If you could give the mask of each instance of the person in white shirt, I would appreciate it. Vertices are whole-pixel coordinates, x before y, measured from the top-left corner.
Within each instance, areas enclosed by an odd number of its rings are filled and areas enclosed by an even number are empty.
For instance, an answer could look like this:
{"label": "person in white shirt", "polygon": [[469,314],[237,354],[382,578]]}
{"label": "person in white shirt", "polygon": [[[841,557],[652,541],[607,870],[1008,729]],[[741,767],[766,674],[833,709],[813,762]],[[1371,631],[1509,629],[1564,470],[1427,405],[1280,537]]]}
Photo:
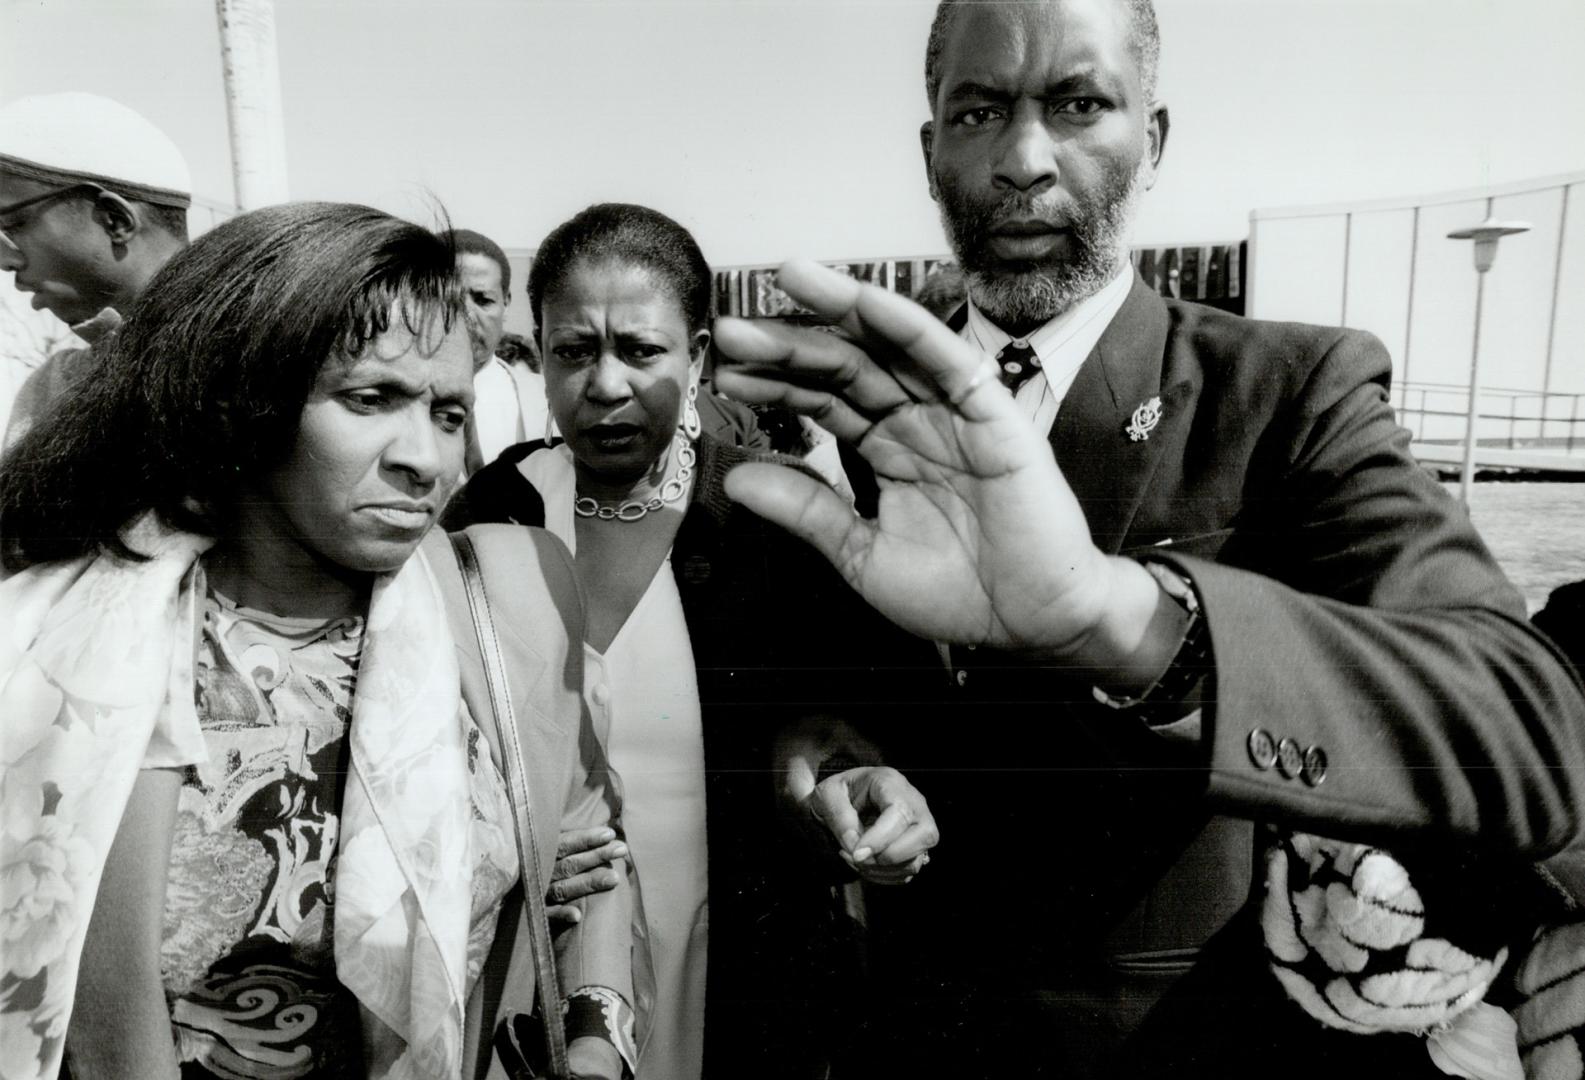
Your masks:
{"label": "person in white shirt", "polygon": [[494,354],[504,332],[505,311],[509,303],[511,271],[505,252],[491,239],[473,230],[455,229],[445,235],[456,251],[457,269],[462,282],[475,366],[475,403],[470,422],[466,469],[470,475],[497,457],[502,450],[526,439],[516,382],[508,365]]}
{"label": "person in white shirt", "polygon": [[191,179],[185,160],[173,141],[140,114],[117,102],[91,94],[72,92],[20,97],[0,109],[0,270],[12,273],[16,290],[29,296],[34,310],[49,310],[89,346],[60,349],[51,355],[22,383],[9,407],[5,444],[17,440],[64,390],[82,379],[92,364],[92,348],[110,335],[156,273],[187,244],[186,210],[191,201]]}
{"label": "person in white shirt", "polygon": [[555,432],[554,420],[550,418],[543,375],[537,348],[529,339],[515,333],[505,333],[496,349],[495,355],[506,364],[515,382],[526,440],[548,440]]}

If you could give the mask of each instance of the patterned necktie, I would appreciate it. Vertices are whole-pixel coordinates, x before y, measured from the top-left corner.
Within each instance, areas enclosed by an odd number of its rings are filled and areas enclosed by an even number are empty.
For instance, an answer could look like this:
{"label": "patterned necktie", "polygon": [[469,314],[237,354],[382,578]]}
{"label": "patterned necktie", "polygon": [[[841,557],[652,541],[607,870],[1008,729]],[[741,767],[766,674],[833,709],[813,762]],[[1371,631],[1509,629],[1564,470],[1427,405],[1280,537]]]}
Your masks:
{"label": "patterned necktie", "polygon": [[997,356],[1001,381],[1015,395],[1022,384],[1041,370],[1041,361],[1032,348],[1026,343],[1021,343],[1016,339],[1006,346]]}

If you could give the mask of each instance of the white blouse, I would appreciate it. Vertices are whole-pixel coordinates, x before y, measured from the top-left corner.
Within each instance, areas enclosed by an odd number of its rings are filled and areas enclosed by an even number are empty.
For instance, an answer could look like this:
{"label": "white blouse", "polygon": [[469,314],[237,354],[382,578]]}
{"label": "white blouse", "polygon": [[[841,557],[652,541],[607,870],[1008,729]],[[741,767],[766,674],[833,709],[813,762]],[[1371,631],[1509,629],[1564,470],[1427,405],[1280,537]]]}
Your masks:
{"label": "white blouse", "polygon": [[[656,998],[649,1033],[640,1053],[636,1080],[697,1080],[702,1069],[708,924],[704,764],[700,702],[688,629],[668,554],[631,614],[603,654],[585,644],[585,696],[623,794],[623,827],[638,879],[655,974]],[[535,452],[518,466],[544,499],[546,528],[576,553],[573,505],[575,480],[570,452],[564,444]]]}

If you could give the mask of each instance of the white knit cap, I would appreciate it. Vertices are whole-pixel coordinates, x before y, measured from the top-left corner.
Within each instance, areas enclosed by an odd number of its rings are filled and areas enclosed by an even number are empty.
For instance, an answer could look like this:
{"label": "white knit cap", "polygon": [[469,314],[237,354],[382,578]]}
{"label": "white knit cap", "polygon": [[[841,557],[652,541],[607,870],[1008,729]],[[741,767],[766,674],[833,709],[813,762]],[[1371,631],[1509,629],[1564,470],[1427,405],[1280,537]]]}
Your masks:
{"label": "white knit cap", "polygon": [[123,195],[159,205],[184,208],[190,204],[191,181],[187,163],[173,141],[141,115],[113,100],[80,91],[20,97],[0,108],[0,170],[41,182],[67,184],[88,181],[98,183]]}

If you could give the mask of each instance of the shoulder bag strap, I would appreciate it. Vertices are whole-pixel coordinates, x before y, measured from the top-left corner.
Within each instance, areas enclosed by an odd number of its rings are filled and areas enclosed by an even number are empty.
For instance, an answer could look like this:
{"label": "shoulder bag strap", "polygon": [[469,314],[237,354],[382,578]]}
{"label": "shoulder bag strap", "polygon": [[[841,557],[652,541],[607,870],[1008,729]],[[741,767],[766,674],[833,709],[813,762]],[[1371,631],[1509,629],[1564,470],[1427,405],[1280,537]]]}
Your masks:
{"label": "shoulder bag strap", "polygon": [[528,905],[534,963],[550,1073],[555,1080],[565,1080],[569,1075],[565,1029],[561,1006],[561,995],[548,922],[537,842],[525,780],[520,765],[522,760],[517,727],[506,673],[473,540],[462,532],[449,535],[455,550],[478,638],[493,719],[504,759],[502,771],[517,822],[516,835],[522,882]]}

